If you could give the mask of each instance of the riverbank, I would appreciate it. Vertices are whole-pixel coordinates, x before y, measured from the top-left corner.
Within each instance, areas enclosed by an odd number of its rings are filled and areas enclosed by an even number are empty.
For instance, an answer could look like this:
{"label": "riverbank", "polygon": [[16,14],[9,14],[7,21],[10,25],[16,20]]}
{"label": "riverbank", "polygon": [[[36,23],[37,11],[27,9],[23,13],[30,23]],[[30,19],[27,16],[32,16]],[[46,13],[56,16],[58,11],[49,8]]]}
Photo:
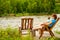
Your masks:
{"label": "riverbank", "polygon": [[26,16],[39,16],[48,15],[52,15],[48,13],[13,13],[7,14],[9,13],[3,13],[5,14],[1,14],[0,17],[15,17]]}

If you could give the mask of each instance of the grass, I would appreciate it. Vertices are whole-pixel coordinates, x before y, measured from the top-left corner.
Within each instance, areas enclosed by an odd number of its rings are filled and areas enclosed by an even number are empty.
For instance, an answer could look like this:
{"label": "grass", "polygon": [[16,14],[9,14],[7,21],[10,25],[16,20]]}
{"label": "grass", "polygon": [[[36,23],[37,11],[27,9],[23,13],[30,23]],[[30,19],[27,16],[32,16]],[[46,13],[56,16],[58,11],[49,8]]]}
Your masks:
{"label": "grass", "polygon": [[1,15],[0,16],[1,17],[14,17],[25,16],[39,16],[48,15],[52,15],[48,13],[11,13],[9,14],[5,13]]}
{"label": "grass", "polygon": [[0,29],[0,40],[32,40],[31,34],[30,36],[30,31],[28,31],[29,33],[28,32],[27,36],[21,36],[18,29],[16,28],[11,28],[9,27],[5,29],[1,28]]}
{"label": "grass", "polygon": [[7,28],[5,29],[0,29],[0,40],[20,40],[20,35],[17,29]]}
{"label": "grass", "polygon": [[56,30],[55,32],[58,34],[60,34],[60,31]]}
{"label": "grass", "polygon": [[[5,13],[1,15],[0,16],[1,17],[15,17],[26,16],[40,16],[51,15],[53,13],[46,13],[42,12],[44,13],[11,13],[9,14]],[[58,6],[56,10],[59,8]],[[58,13],[57,12],[57,14],[58,14]]]}
{"label": "grass", "polygon": [[41,40],[60,40],[60,38],[52,37],[48,37],[44,38],[39,39]]}
{"label": "grass", "polygon": [[[20,35],[18,30],[19,29],[15,28],[14,29],[9,27],[5,29],[1,28],[0,29],[0,40],[34,40],[34,38],[30,35],[30,31],[28,31],[29,33],[25,36],[21,35],[23,36]],[[60,38],[52,37],[48,37],[44,38],[39,39],[41,40],[60,40]]]}
{"label": "grass", "polygon": [[46,15],[50,15],[52,14],[44,13],[19,13],[15,14],[16,17],[23,16],[41,16]]}
{"label": "grass", "polygon": [[21,16],[29,16],[29,13],[19,13],[15,14],[16,17]]}

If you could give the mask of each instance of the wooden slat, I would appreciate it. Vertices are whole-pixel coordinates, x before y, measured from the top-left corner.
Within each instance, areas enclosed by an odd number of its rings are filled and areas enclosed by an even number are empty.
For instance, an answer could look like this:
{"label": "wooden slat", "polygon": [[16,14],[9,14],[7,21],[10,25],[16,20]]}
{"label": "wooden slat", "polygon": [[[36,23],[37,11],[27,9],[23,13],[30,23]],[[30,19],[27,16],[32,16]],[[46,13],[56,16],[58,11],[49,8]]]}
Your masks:
{"label": "wooden slat", "polygon": [[22,18],[21,20],[21,24],[22,30],[28,29],[32,29],[33,25],[33,18]]}

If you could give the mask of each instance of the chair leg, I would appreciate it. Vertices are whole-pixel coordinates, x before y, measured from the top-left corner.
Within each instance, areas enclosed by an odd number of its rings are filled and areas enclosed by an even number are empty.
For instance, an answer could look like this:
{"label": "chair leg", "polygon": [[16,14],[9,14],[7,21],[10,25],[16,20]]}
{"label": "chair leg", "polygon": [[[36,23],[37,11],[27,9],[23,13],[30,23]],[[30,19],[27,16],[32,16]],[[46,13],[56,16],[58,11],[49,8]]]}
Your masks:
{"label": "chair leg", "polygon": [[44,30],[41,29],[39,33],[40,33],[40,35],[39,39],[42,37]]}
{"label": "chair leg", "polygon": [[32,30],[32,35],[34,38],[35,34],[35,30]]}
{"label": "chair leg", "polygon": [[40,29],[35,29],[33,30],[32,31],[32,36],[34,37],[36,33],[34,32],[39,30]]}
{"label": "chair leg", "polygon": [[52,37],[55,35],[53,33],[52,30],[48,29],[48,27],[45,28],[49,31],[49,32]]}
{"label": "chair leg", "polygon": [[54,36],[54,34],[50,29],[50,32],[49,32],[52,37]]}
{"label": "chair leg", "polygon": [[45,27],[42,27],[42,29],[40,29],[40,34],[41,34],[39,38],[40,39],[43,35],[43,33],[45,29]]}

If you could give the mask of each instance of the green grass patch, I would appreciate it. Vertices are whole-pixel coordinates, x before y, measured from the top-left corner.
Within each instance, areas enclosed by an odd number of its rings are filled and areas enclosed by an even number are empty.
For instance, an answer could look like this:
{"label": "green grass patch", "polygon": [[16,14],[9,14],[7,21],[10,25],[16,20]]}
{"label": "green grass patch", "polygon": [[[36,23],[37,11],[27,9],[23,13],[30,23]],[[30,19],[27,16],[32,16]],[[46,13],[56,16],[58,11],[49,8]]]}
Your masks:
{"label": "green grass patch", "polygon": [[18,29],[14,28],[16,29],[9,28],[5,28],[7,29],[0,28],[0,40],[20,40],[21,39],[20,36]]}
{"label": "green grass patch", "polygon": [[60,34],[60,31],[56,30],[55,32],[58,34]]}
{"label": "green grass patch", "polygon": [[[5,29],[1,28],[0,29],[0,40],[34,40],[34,39],[30,33],[29,29],[28,31],[29,33],[25,36],[19,34],[19,32],[17,28],[11,28],[9,27]],[[43,37],[39,40],[60,40],[60,38],[52,37],[45,37],[47,38]],[[59,34],[60,34],[60,33],[59,32]],[[35,37],[35,39],[36,39],[36,38]]]}

